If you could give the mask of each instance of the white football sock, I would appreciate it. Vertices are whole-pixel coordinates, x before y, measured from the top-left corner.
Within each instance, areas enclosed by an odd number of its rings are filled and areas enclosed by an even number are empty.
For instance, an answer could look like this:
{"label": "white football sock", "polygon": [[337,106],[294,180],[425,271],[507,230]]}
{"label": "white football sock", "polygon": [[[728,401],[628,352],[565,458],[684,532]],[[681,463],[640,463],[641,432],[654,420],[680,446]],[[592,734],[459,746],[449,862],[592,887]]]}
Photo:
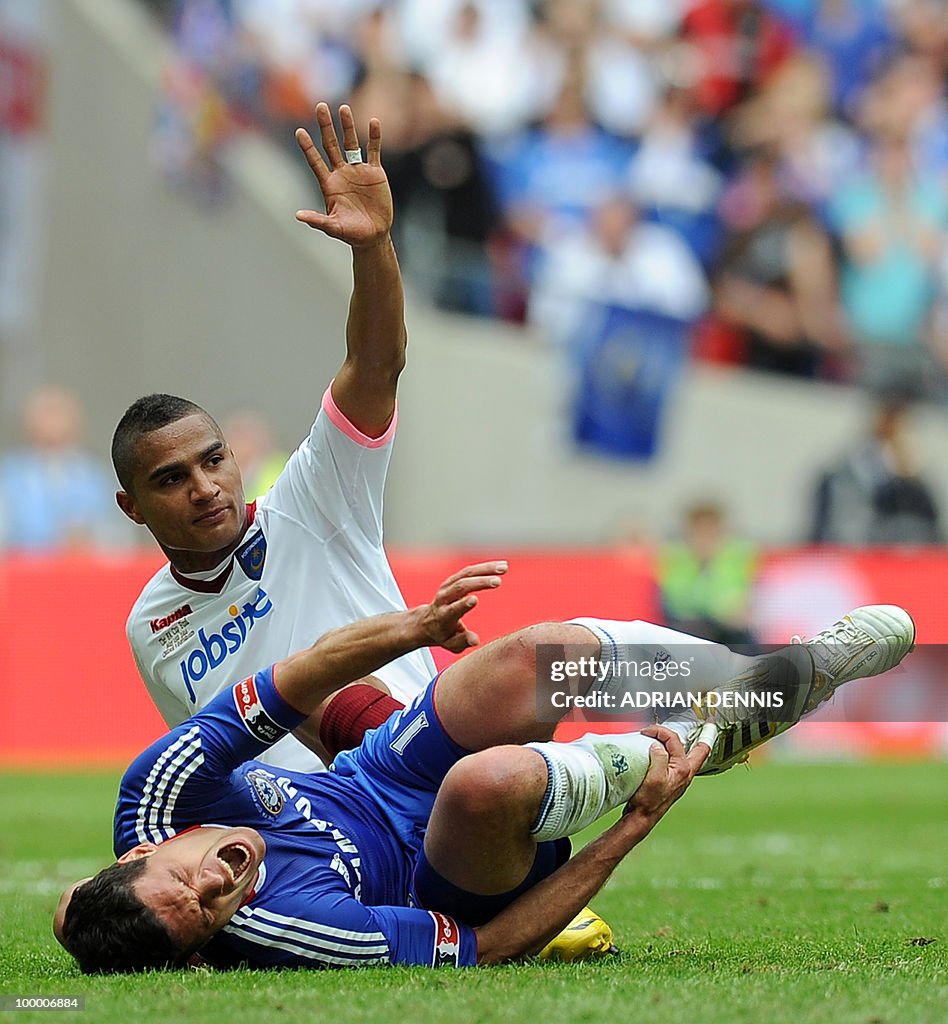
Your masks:
{"label": "white football sock", "polygon": [[541,754],[547,762],[549,773],[548,787],[531,833],[539,842],[571,835],[591,824],[607,812],[627,802],[642,782],[649,767],[649,750],[657,741],[637,733],[604,735],[589,733],[570,743],[547,742],[526,744]]}
{"label": "white football sock", "polygon": [[679,686],[695,689],[710,689],[718,687],[743,671],[755,659],[732,652],[725,646],[642,620],[613,620],[586,617],[571,619],[571,623],[586,627],[597,637],[601,646],[601,660],[607,667],[605,678],[591,687],[591,691],[603,691],[620,697],[636,681],[617,669],[619,660],[653,664],[663,653],[679,661],[693,646],[694,654],[689,653],[691,674],[686,678],[680,676],[671,680],[671,687]]}

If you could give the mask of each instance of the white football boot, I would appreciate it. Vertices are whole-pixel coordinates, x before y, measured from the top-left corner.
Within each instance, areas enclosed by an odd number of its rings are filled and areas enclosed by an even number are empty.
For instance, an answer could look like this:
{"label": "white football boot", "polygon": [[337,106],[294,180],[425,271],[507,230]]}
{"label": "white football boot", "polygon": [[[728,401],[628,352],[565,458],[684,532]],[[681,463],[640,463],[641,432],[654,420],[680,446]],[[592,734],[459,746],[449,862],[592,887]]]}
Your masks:
{"label": "white football boot", "polygon": [[898,606],[888,605],[871,605],[857,608],[826,629],[805,640],[799,636],[793,637],[792,643],[803,645],[812,652],[816,668],[814,686],[804,709],[805,715],[831,698],[839,686],[854,679],[879,675],[898,665],[914,647],[916,631],[914,622],[908,612]]}
{"label": "white football boot", "polygon": [[[722,702],[714,708],[706,698],[690,710],[670,717],[662,723],[678,732],[687,751],[701,741],[712,748],[698,775],[718,774],[747,759],[753,749],[794,725],[805,711],[815,682],[816,671],[812,653],[806,645],[787,647],[759,658],[744,673],[706,693],[722,694]],[[748,700],[755,695],[768,703],[727,706],[725,694],[740,695]]]}
{"label": "white football boot", "polygon": [[[784,702],[778,713],[765,708],[708,709],[700,706],[664,722],[678,731],[687,751],[699,742],[708,742],[712,751],[698,774],[718,774],[747,759],[752,749],[786,730],[829,699],[842,684],[856,679],[878,675],[897,666],[914,647],[915,624],[908,612],[898,606],[877,605],[858,608],[808,640],[794,636],[791,647],[763,657],[747,671],[718,689],[742,692],[781,692]],[[791,652],[807,653],[803,658]]]}

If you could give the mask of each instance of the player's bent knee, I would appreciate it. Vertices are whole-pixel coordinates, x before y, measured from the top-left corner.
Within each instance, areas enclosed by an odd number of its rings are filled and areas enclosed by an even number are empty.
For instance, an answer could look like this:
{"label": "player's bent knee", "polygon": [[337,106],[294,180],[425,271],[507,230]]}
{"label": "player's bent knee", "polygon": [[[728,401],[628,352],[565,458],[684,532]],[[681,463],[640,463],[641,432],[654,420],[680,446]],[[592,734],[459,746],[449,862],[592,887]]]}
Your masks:
{"label": "player's bent knee", "polygon": [[544,622],[529,626],[505,637],[500,642],[503,646],[501,652],[505,668],[513,670],[519,669],[528,677],[534,680],[537,664],[537,649],[539,645],[554,646],[562,646],[566,644],[588,642],[588,637],[582,629],[567,623],[555,622]]}
{"label": "player's bent knee", "polygon": [[574,625],[568,623],[549,621],[534,624],[520,631],[518,635],[522,637],[528,646],[535,651],[536,645],[560,645],[578,642],[585,638]]}
{"label": "player's bent knee", "polygon": [[471,824],[502,821],[519,818],[527,811],[532,811],[538,792],[542,795],[546,784],[545,764],[535,751],[520,746],[507,745],[494,747],[465,757],[451,768],[444,780],[438,795],[438,802],[443,812]]}

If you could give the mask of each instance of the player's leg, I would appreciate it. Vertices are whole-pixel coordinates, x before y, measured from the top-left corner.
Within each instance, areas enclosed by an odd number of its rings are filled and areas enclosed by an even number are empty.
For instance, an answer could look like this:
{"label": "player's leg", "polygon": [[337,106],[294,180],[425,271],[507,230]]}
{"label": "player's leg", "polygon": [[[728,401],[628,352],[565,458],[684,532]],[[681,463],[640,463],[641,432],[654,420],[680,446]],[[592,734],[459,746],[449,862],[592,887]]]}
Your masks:
{"label": "player's leg", "polygon": [[537,751],[529,747],[509,745],[490,748],[462,759],[448,772],[440,788],[427,827],[424,848],[414,880],[420,901],[446,912],[458,908],[445,906],[445,899],[458,898],[451,888],[478,895],[506,894],[520,886],[535,867],[538,844],[532,831],[548,787],[547,763]]}
{"label": "player's leg", "polygon": [[[420,905],[478,924],[491,919],[522,892],[538,883],[568,858],[568,837],[590,824],[601,815],[629,801],[645,776],[630,768],[616,773],[621,782],[603,783],[604,774],[591,750],[582,750],[582,742],[571,744],[538,743],[527,746],[499,746],[480,751],[458,761],[446,774],[432,808],[421,853],[417,859],[413,886]],[[592,763],[572,779],[563,776],[562,769],[577,767],[577,761],[568,757],[562,762],[549,755],[554,747],[585,757]],[[661,744],[645,734],[635,734],[645,752],[646,771],[652,747],[661,750]],[[623,758],[621,742],[615,748],[617,761]]]}
{"label": "player's leg", "polygon": [[[548,743],[556,723],[537,720],[537,680],[549,667],[538,664],[538,650],[549,659],[562,649],[589,653],[604,665],[617,664],[631,650],[646,658],[657,646],[700,641],[648,623],[583,618],[569,623],[546,623],[506,636],[451,667],[440,679],[434,700],[446,732],[466,749],[477,750],[501,743],[534,742],[549,764],[551,787],[562,794],[562,801],[553,800],[549,809],[554,825],[561,812],[571,816],[581,793],[585,798],[581,818],[593,807],[598,790],[604,803],[637,787],[647,768],[647,747],[638,733],[604,736],[589,734],[573,744]],[[844,682],[885,671],[899,663],[914,645],[915,627],[907,612],[894,606],[872,606],[858,609],[800,647],[790,648],[759,659],[740,657],[720,645],[697,646],[692,688],[782,697],[774,712],[761,705],[750,711],[739,702],[716,711],[708,724],[691,710],[665,723],[679,733],[688,748],[703,740],[713,747],[701,774],[718,773],[741,761],[757,746],[787,729],[829,697]],[[586,686],[608,688],[612,680],[607,676]]]}
{"label": "player's leg", "polygon": [[[454,765],[443,781],[429,819],[422,850],[417,855],[412,887],[417,905],[446,913],[472,924],[483,924],[567,861],[571,852],[568,836],[590,822],[561,818],[557,827],[551,830],[545,808],[551,799],[550,764],[534,747],[502,746],[472,754]],[[593,911],[586,909],[579,924],[582,937],[560,935],[551,942],[549,957],[574,959],[606,954],[612,949],[612,932]],[[642,736],[650,746],[655,742]]]}
{"label": "player's leg", "polygon": [[[543,623],[517,632],[477,650],[441,673],[433,697],[440,725],[454,742],[474,753],[453,765],[443,778],[432,811],[415,880],[421,900],[435,900],[443,911],[453,898],[469,895],[509,897],[512,890],[531,881],[531,874],[553,870],[556,851],[552,844],[581,829],[630,799],[648,771],[650,749],[655,741],[641,733],[600,735],[591,733],[571,743],[552,743],[556,721],[540,721],[537,712],[537,676],[548,669],[543,660],[567,649],[571,656],[600,657],[600,641],[588,626],[577,623]],[[466,905],[465,919],[474,911]]]}
{"label": "player's leg", "polygon": [[[646,775],[652,740],[638,731],[604,735],[592,732],[570,743],[551,742],[557,720],[541,720],[538,715],[537,680],[548,675],[552,661],[565,657],[613,660],[604,650],[606,644],[640,645],[651,654],[662,645],[643,646],[649,629],[684,642],[694,638],[645,623],[585,619],[566,623],[543,623],[515,632],[472,653],[443,672],[432,695],[440,726],[452,741],[468,751],[485,753],[505,744],[529,744],[532,755],[520,751],[519,760],[532,765],[532,771],[523,770],[523,777],[543,786],[542,801],[531,803],[536,794],[531,790],[524,797],[534,813],[529,830],[534,841],[556,840],[586,827],[608,811],[627,803]],[[469,758],[448,773],[441,788],[448,794],[479,802],[499,773],[488,769],[482,781],[476,769],[494,765],[491,756]],[[717,645],[706,645],[704,686],[713,684],[734,662],[730,651]],[[500,856],[516,875],[530,855],[529,844]],[[611,685],[612,678],[589,679],[586,689]],[[450,850],[431,852],[440,864],[450,864]],[[522,792],[512,771],[509,791]],[[446,841],[453,848],[455,841],[445,829]],[[455,837],[468,834],[463,830],[454,832]]]}
{"label": "player's leg", "polygon": [[[556,660],[589,658],[603,662],[605,677],[578,679],[581,693],[623,685],[611,666],[616,657],[651,663],[658,657],[669,657],[667,648],[695,650],[694,683],[705,689],[718,687],[741,673],[754,661],[719,645],[647,622],[584,618],[562,623],[552,622],[538,624],[505,636],[471,653],[444,671],[438,680],[434,703],[447,733],[461,746],[473,751],[505,743],[519,743],[551,739],[557,720],[538,720],[538,678],[549,679],[551,663]],[[569,712],[564,707],[561,717]]]}
{"label": "player's leg", "polygon": [[[395,712],[403,708],[404,704],[392,697],[383,681],[374,676],[368,676],[342,688],[326,700],[294,733],[328,765],[339,752],[357,747],[369,730],[379,727]],[[645,656],[651,657],[658,646],[680,643],[693,643],[720,650],[727,657],[733,657],[727,649],[703,640],[643,621],[611,623],[607,620],[575,620],[588,623],[593,631],[600,622],[605,627],[621,626],[625,630],[631,644],[633,638]],[[591,637],[577,632],[575,636],[581,636],[591,643],[590,652],[597,648],[599,633]],[[483,649],[490,652],[492,661],[496,660],[498,642]],[[723,672],[732,667],[722,659]]]}
{"label": "player's leg", "polygon": [[[830,696],[837,686],[858,674],[876,674],[896,664],[914,639],[914,624],[904,610],[888,606],[872,606],[857,610],[808,642],[816,657],[817,679],[803,713],[808,713]],[[339,690],[304,726],[313,730],[307,742],[325,756],[327,763],[340,751],[355,748],[368,730],[378,727],[395,711],[404,706],[389,694],[383,683],[374,676]],[[755,672],[759,663],[735,655],[726,648],[674,630],[643,621],[620,622],[580,618],[573,623],[586,625],[599,639],[601,644],[621,634],[625,648],[641,659],[651,658],[658,647],[673,648],[685,644],[699,644],[703,674],[702,685],[707,689],[722,685],[741,686],[741,661],[750,662]],[[874,649],[882,646],[882,655],[870,666],[864,659],[875,659]],[[720,771],[714,756],[704,772]],[[759,675],[750,685],[764,686],[769,681]],[[764,728],[760,735],[765,739],[769,732]]]}
{"label": "player's leg", "polygon": [[[469,745],[484,744],[478,752],[456,762],[445,775],[431,812],[423,850],[418,858],[414,884],[421,903],[473,922],[489,919],[505,903],[555,869],[562,849],[558,842],[631,798],[646,773],[652,739],[640,733],[623,736],[588,736],[569,744],[550,743],[551,725],[536,721],[535,690],[538,645],[583,645],[586,633],[606,631],[624,643],[623,623],[590,623],[545,624],[514,634],[466,658],[442,676],[437,693],[439,719],[447,733],[458,729]],[[909,616],[898,609],[861,609],[813,639],[810,649],[796,648],[763,660],[765,685],[772,673],[785,673],[796,701],[795,719],[809,709],[815,671],[835,670],[835,684],[892,667],[911,649],[915,631]],[[718,772],[733,763],[743,744],[755,745],[768,737],[745,738],[746,723],[724,723],[721,734],[728,742],[718,753]],[[690,746],[707,741],[717,751],[717,725],[704,726],[693,717],[682,725]],[[527,747],[489,746],[490,736],[506,729],[519,739],[534,737]],[[731,686],[755,686],[760,677],[752,674],[748,681],[730,680]],[[832,640],[846,650],[823,649]]]}

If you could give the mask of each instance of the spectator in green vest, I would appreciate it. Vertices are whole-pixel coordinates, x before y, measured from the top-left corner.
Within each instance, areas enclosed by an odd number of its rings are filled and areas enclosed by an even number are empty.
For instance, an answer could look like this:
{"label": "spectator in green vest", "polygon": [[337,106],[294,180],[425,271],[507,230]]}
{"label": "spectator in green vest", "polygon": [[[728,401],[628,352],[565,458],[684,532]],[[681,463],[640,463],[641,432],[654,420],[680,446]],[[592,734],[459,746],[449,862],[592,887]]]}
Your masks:
{"label": "spectator in green vest", "polygon": [[749,621],[749,601],[757,564],[756,553],[752,545],[729,535],[724,508],[712,501],[701,501],[686,509],[683,540],[665,545],[659,556],[658,578],[664,615],[669,626],[722,644],[754,643]]}

